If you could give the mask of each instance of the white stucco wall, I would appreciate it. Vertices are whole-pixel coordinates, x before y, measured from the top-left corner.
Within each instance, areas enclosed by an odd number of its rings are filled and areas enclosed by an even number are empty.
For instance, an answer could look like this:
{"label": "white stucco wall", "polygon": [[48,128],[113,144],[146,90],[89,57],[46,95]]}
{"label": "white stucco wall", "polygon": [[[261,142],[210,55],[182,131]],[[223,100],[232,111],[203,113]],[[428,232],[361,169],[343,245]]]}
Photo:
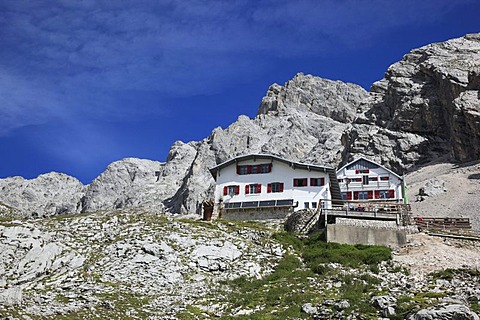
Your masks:
{"label": "white stucco wall", "polygon": [[[312,202],[317,202],[321,199],[331,199],[329,190],[329,177],[327,173],[323,172],[291,167],[285,163],[279,161],[273,160],[271,173],[238,175],[236,171],[237,164],[234,163],[218,171],[216,181],[215,202],[217,203],[221,200],[225,203],[234,202],[255,201],[287,199],[292,199],[299,202],[295,210],[304,209],[304,202],[309,202],[310,208],[312,208]],[[267,185],[274,182],[284,182],[284,191],[276,193],[267,193]],[[262,184],[262,189],[260,194],[245,194],[245,184]],[[224,186],[229,186],[232,185],[240,185],[240,194],[232,196],[228,195],[224,196],[223,191]],[[271,163],[271,160],[263,159],[240,161],[237,165],[255,165]],[[293,187],[293,180],[297,178],[308,178],[308,187]],[[324,178],[326,183],[322,186],[310,186],[310,178]]]}

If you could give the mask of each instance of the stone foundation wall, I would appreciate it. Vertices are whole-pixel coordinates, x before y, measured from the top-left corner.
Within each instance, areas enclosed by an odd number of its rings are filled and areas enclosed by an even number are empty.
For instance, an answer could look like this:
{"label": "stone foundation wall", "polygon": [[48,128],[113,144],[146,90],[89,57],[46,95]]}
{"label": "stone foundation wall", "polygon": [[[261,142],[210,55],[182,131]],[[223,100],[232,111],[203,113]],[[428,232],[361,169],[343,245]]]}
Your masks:
{"label": "stone foundation wall", "polygon": [[263,220],[280,219],[284,219],[293,212],[291,209],[263,209],[257,210],[254,209],[250,210],[224,210],[222,214],[222,219],[235,220]]}

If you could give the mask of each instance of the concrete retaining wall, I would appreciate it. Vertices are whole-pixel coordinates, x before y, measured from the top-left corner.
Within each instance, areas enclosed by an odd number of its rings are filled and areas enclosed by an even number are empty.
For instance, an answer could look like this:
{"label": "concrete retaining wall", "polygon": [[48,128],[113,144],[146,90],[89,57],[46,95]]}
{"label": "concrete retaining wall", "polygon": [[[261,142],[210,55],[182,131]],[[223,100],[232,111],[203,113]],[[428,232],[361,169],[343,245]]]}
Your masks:
{"label": "concrete retaining wall", "polygon": [[403,230],[396,230],[378,229],[354,226],[344,225],[332,224],[327,226],[327,242],[333,242],[349,244],[381,245],[387,246],[393,248],[401,247],[406,244],[406,232]]}

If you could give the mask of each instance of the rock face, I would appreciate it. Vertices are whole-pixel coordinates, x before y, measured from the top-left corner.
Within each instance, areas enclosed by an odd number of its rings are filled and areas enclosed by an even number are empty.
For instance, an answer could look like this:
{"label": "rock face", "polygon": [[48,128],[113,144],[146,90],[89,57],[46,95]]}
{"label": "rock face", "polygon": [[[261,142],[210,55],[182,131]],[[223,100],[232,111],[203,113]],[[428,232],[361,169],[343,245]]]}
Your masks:
{"label": "rock face", "polygon": [[28,180],[21,177],[13,177],[4,179],[0,179],[0,212],[6,215],[18,215],[33,217],[41,217],[47,215],[52,215],[79,211],[79,202],[84,193],[85,187],[78,179],[61,173],[52,172],[47,174],[40,175],[36,179]]}
{"label": "rock face", "polygon": [[299,73],[283,86],[274,83],[268,90],[259,107],[257,116],[253,119],[242,116],[226,129],[215,128],[210,136],[201,141],[186,143],[178,142],[173,145],[165,163],[130,158],[112,163],[106,170],[88,186],[82,186],[76,179],[55,173],[35,179],[9,178],[0,180],[0,215],[40,216],[69,212],[81,212],[132,207],[153,211],[168,211],[176,213],[200,213],[202,201],[212,197],[215,184],[207,168],[236,156],[249,153],[267,153],[307,162],[336,167],[349,161],[357,154],[365,155],[402,174],[414,166],[445,156],[457,161],[464,162],[480,159],[480,34],[471,34],[464,37],[415,49],[389,68],[383,79],[373,84],[370,93],[355,84],[333,81]]}

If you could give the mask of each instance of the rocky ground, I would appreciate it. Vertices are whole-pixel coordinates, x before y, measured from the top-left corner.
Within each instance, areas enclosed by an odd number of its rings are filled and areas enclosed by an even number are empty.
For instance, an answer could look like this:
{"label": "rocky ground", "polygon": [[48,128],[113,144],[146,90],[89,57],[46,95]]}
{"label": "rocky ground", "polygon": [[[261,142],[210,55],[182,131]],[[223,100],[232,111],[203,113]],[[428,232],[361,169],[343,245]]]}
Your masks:
{"label": "rocky ground", "polygon": [[[414,216],[429,217],[450,217],[455,218],[459,217],[470,218],[471,223],[474,230],[480,230],[480,221],[478,218],[480,211],[480,164],[478,161],[462,164],[439,161],[420,167],[406,176],[408,187],[408,195]],[[423,187],[423,195],[418,191]]]}
{"label": "rocky ground", "polygon": [[32,221],[27,223],[18,221],[3,222],[0,226],[0,315],[22,318],[95,318],[97,314],[104,318],[131,318],[174,319],[177,312],[207,294],[219,282],[243,276],[256,278],[270,272],[283,253],[281,245],[272,241],[267,228],[246,228],[228,223],[200,223],[193,220],[177,220],[170,217],[121,212],[113,214],[99,213]]}
{"label": "rocky ground", "polygon": [[[236,293],[233,279],[261,279],[275,270],[277,262],[288,253],[293,255],[295,251],[271,236],[282,226],[278,222],[267,224],[222,221],[208,222],[135,212],[119,211],[86,214],[25,221],[5,221],[0,224],[0,316],[21,319],[91,319],[95,318],[140,319],[194,319],[227,318],[233,315],[241,319],[255,318],[255,314],[262,314],[262,308],[271,308],[262,301],[238,306],[232,299]],[[384,316],[397,319],[415,314],[421,311],[427,314],[437,313],[437,319],[450,319],[444,315],[455,313],[473,316],[465,319],[476,319],[470,309],[477,310],[480,297],[480,245],[475,242],[437,238],[422,234],[409,235],[409,245],[393,253],[393,261],[380,264],[377,270],[348,268],[334,263],[326,264],[327,275],[309,275],[283,283],[281,279],[263,284],[267,292],[292,287],[291,291],[279,295],[278,299],[287,298],[295,293],[298,301],[292,300],[291,305],[301,304],[303,318],[328,319],[332,318],[369,319]],[[367,286],[369,292],[361,294],[376,311],[365,311],[343,292],[350,283]],[[461,272],[450,277],[431,274],[446,268],[465,268],[469,273]],[[281,314],[283,305],[279,305],[268,312]],[[419,316],[410,319],[433,319]],[[295,273],[303,274],[301,266]]]}

